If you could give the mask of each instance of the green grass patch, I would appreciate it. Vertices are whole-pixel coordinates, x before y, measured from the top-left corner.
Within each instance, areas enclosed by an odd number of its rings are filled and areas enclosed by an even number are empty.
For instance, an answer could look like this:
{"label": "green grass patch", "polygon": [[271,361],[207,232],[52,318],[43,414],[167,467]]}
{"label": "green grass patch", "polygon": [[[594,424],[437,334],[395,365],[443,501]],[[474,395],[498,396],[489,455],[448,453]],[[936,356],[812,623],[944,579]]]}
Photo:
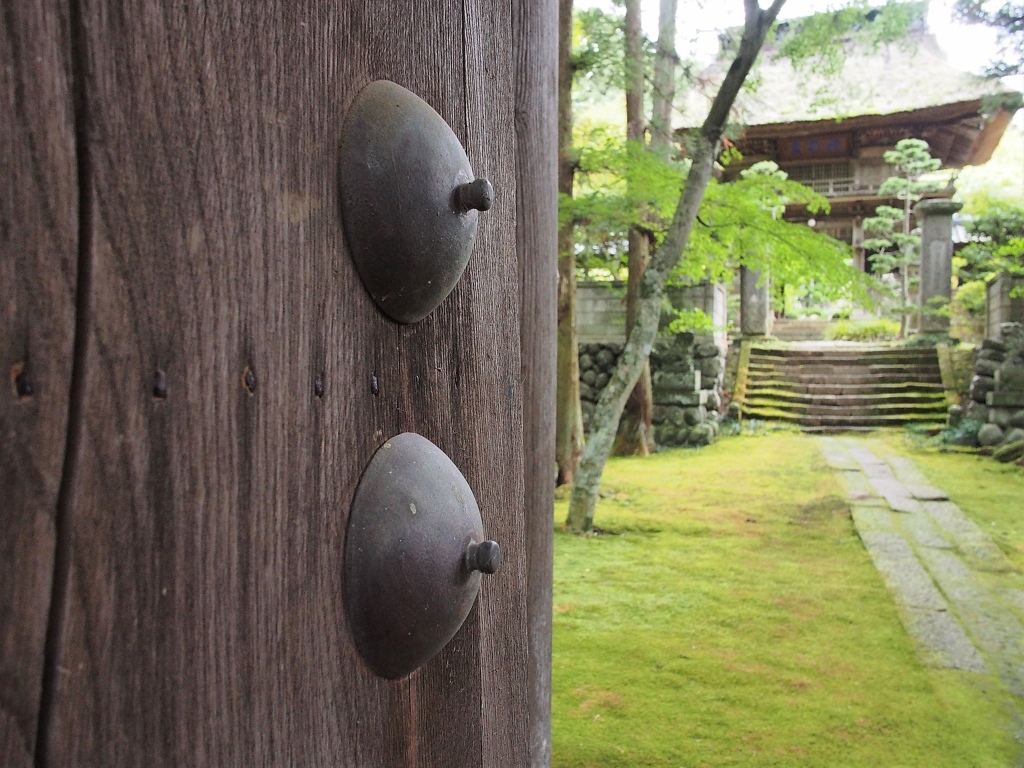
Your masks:
{"label": "green grass patch", "polygon": [[866,342],[875,341],[890,341],[898,338],[900,329],[899,322],[886,319],[866,319],[862,320],[842,320],[836,321],[826,328],[824,335],[825,340],[840,340]]}
{"label": "green grass patch", "polygon": [[[814,439],[796,432],[731,437],[705,449],[667,451],[645,459],[611,459],[594,521],[602,531],[587,538],[556,532],[553,676],[554,766],[829,766],[1011,766],[1021,759],[997,678],[922,667],[887,592],[856,535],[838,481],[825,466]],[[554,511],[560,524],[567,512],[564,493]]]}

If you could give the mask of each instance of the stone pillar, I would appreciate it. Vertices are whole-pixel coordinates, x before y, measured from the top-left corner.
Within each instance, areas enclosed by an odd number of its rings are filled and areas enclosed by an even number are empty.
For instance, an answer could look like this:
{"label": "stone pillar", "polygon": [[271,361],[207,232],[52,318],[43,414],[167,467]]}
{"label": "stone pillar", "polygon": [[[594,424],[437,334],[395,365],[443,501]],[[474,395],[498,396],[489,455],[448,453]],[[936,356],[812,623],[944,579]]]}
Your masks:
{"label": "stone pillar", "polygon": [[727,327],[728,323],[727,308],[728,288],[722,283],[701,282],[697,285],[668,288],[668,294],[673,306],[678,309],[693,309],[700,310],[710,318],[714,327],[712,334],[715,342],[720,348],[722,355],[726,354],[728,346],[727,339]]}
{"label": "stone pillar", "polygon": [[772,317],[770,308],[769,293],[769,283],[767,278],[763,279],[760,271],[751,270],[745,267],[740,267],[740,314],[741,332],[743,336],[765,336],[770,334]]}
{"label": "stone pillar", "polygon": [[932,310],[947,306],[951,298],[952,258],[953,253],[952,230],[952,215],[961,209],[962,204],[948,200],[924,200],[915,205],[914,212],[922,229],[919,303],[922,311],[920,333],[948,333],[949,316],[935,314]]}

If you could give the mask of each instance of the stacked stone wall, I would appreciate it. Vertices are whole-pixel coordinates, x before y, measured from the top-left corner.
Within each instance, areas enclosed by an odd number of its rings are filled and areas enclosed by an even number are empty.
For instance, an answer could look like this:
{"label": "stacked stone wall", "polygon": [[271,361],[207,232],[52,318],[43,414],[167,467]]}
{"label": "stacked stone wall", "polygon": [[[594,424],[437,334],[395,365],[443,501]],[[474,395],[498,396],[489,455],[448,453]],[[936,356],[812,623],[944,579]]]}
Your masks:
{"label": "stacked stone wall", "polygon": [[[712,336],[700,336],[684,333],[657,341],[651,353],[652,385],[654,408],[652,416],[656,442],[659,447],[697,446],[709,444],[718,438],[724,363],[722,352]],[[617,343],[580,344],[580,391],[585,426],[589,429],[589,424],[601,392],[611,378],[623,346]]]}
{"label": "stacked stone wall", "polygon": [[978,443],[984,447],[993,447],[1002,444],[1024,441],[1024,325],[1017,323],[1003,323],[998,339],[986,339],[983,343],[975,364],[970,391],[970,402],[964,412],[965,417],[985,422],[978,434]]}

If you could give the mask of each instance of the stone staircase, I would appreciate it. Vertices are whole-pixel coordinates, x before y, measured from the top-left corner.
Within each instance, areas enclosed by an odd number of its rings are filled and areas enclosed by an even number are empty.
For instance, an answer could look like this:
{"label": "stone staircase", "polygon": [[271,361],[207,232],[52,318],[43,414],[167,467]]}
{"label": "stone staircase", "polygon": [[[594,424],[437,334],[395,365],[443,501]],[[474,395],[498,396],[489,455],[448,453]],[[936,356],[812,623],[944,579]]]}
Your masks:
{"label": "stone staircase", "polygon": [[741,353],[734,399],[743,417],[792,422],[810,431],[860,430],[917,423],[945,423],[948,403],[943,387],[938,358],[935,348],[899,348],[846,343],[767,346],[748,344]]}

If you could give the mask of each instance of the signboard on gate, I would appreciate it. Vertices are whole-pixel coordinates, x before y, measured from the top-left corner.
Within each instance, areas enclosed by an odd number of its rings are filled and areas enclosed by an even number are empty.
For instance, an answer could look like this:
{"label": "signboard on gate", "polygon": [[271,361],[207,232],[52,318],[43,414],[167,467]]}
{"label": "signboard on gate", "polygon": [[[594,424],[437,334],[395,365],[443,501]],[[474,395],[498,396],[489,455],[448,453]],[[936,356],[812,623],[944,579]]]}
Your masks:
{"label": "signboard on gate", "polygon": [[850,140],[849,134],[830,134],[817,136],[782,138],[778,139],[778,159],[783,160],[814,160],[849,156]]}

